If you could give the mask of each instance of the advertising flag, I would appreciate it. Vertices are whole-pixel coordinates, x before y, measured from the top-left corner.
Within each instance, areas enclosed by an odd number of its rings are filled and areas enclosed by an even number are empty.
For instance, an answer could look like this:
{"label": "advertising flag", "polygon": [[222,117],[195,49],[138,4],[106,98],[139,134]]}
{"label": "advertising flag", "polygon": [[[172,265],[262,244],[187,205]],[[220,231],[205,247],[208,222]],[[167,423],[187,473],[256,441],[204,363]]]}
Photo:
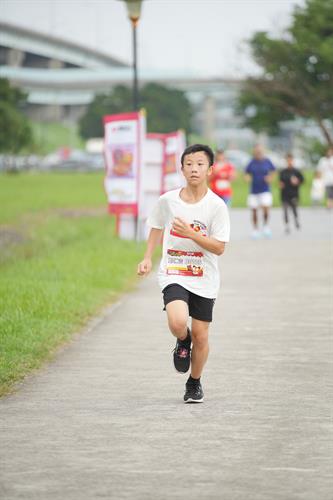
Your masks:
{"label": "advertising flag", "polygon": [[145,125],[145,112],[136,112],[105,116],[104,119],[104,152],[106,168],[105,185],[108,200],[109,212],[115,214],[131,214],[137,217],[140,192],[140,182],[142,161],[143,143],[146,134]]}

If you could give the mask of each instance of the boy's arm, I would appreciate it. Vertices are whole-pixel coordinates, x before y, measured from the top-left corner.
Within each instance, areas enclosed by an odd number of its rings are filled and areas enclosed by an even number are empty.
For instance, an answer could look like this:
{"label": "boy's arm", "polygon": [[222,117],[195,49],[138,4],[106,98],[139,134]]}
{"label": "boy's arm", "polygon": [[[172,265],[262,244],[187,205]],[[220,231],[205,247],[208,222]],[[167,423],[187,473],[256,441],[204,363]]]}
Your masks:
{"label": "boy's arm", "polygon": [[180,235],[191,239],[200,246],[204,249],[208,251],[217,255],[222,255],[224,251],[225,247],[225,242],[220,241],[216,239],[205,236],[195,231],[190,225],[180,218],[176,217],[173,222],[173,229]]}
{"label": "boy's arm", "polygon": [[300,183],[300,184],[304,183],[304,177],[302,173],[300,172],[298,172],[298,176]]}
{"label": "boy's arm", "polygon": [[248,183],[252,180],[251,169],[251,163],[253,162],[250,162],[246,167],[244,171],[244,178],[247,183]]}
{"label": "boy's arm", "polygon": [[275,175],[275,171],[270,171],[264,178],[267,183],[270,184],[272,183],[276,174]]}
{"label": "boy's arm", "polygon": [[152,256],[155,249],[161,240],[163,229],[151,228],[147,242],[146,252],[145,253],[144,258],[138,265],[137,274],[141,276],[147,275],[151,271],[152,267]]}
{"label": "boy's arm", "polygon": [[284,174],[283,171],[280,171],[279,175],[279,179],[280,183],[279,182],[280,188],[284,188],[285,186],[284,178]]}
{"label": "boy's arm", "polygon": [[268,162],[270,163],[269,171],[267,175],[265,177],[265,181],[269,184],[271,184],[273,181],[276,175],[276,169],[272,162]]}

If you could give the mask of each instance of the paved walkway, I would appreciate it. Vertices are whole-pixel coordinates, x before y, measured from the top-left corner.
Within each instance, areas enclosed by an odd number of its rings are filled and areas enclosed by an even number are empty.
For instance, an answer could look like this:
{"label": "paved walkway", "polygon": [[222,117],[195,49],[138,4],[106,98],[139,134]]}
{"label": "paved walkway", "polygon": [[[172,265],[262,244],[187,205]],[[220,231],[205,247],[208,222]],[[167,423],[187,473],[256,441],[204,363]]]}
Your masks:
{"label": "paved walkway", "polygon": [[1,400],[0,465],[0,495],[1,499],[58,500],[128,499],[141,500],[187,499],[196,500],[327,500],[332,499],[330,429],[332,339],[329,328],[332,323],[332,245],[329,241],[329,215],[325,210],[302,211],[303,228],[300,234],[283,236],[279,210],[273,213],[274,238],[269,241],[249,241],[248,236],[248,212],[232,211],[234,238],[221,262],[223,277],[223,291],[216,305],[211,337],[211,354],[203,382],[206,398],[204,405],[184,405],[181,400],[185,378],[175,373],[171,365],[172,338],[167,332],[160,296],[153,276],[143,281],[136,292],[128,295],[59,354],[54,361],[22,384],[17,393]]}

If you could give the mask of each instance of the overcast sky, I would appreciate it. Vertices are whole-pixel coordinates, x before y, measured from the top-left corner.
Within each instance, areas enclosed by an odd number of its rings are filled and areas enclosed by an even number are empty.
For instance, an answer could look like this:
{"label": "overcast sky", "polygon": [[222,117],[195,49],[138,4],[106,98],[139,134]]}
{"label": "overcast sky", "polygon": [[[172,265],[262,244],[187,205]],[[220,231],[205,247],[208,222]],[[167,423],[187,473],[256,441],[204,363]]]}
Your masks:
{"label": "overcast sky", "polygon": [[[139,52],[139,60],[141,67],[173,71],[186,72],[200,76],[237,77],[246,75],[254,70],[244,40],[248,39],[255,31],[262,30],[277,33],[290,23],[290,17],[295,5],[304,5],[304,0],[144,0],[138,34]],[[106,52],[127,62],[131,62],[131,32],[125,5],[120,0],[1,0],[1,20],[64,38]]]}

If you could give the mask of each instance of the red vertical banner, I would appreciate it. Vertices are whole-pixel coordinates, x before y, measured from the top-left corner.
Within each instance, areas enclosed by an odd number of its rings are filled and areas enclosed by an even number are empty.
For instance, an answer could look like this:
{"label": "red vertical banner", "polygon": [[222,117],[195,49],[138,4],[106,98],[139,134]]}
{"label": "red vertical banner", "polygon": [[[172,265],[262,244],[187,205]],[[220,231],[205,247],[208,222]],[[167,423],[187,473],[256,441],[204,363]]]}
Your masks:
{"label": "red vertical banner", "polygon": [[167,191],[181,187],[183,183],[183,178],[181,172],[181,156],[186,146],[185,133],[181,130],[165,134],[164,135],[164,149],[162,171],[162,181],[161,192],[163,193]]}
{"label": "red vertical banner", "polygon": [[105,116],[104,119],[104,151],[106,170],[104,185],[108,200],[109,212],[115,214],[131,214],[137,217],[139,210],[140,184],[143,148],[143,143],[146,134],[145,125],[145,112],[136,112]]}

